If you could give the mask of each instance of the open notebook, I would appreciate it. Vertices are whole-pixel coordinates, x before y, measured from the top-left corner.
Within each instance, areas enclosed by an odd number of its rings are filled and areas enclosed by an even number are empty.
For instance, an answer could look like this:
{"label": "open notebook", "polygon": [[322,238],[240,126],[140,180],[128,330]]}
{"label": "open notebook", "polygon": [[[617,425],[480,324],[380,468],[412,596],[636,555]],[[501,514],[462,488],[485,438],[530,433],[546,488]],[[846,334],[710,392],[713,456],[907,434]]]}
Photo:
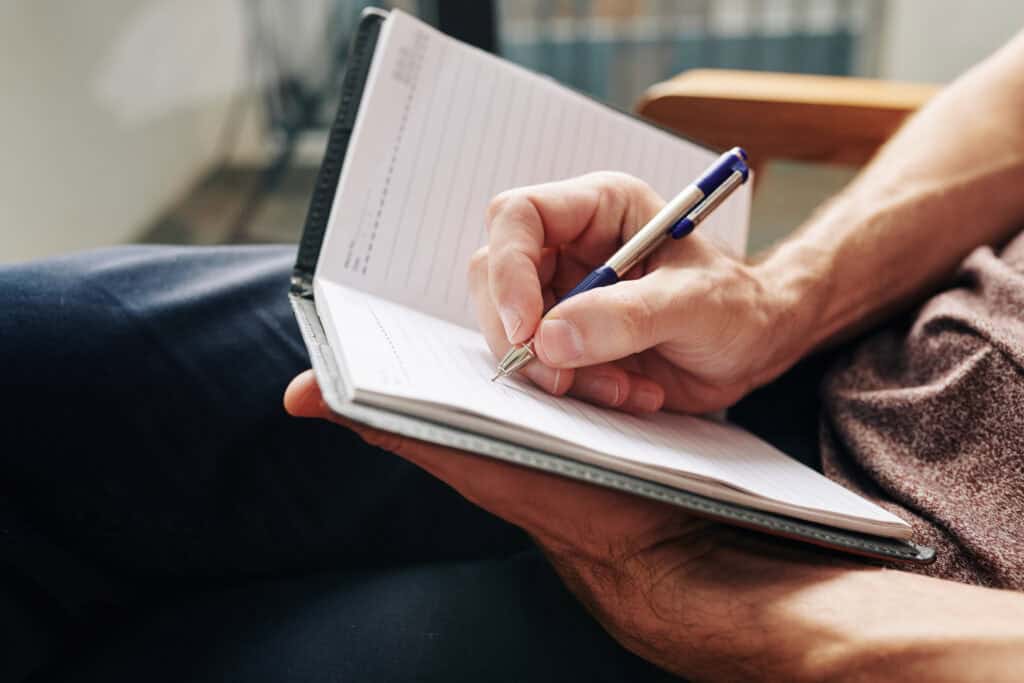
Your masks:
{"label": "open notebook", "polygon": [[[643,178],[667,198],[697,175],[717,154],[595,102],[556,83],[449,38],[404,13],[365,14],[355,40],[338,115],[319,176],[295,270],[291,298],[326,400],[336,412],[377,427],[672,502],[706,516],[863,554],[927,562],[932,551],[909,542],[910,527],[900,519],[807,468],[742,429],[714,420],[670,414],[638,417],[595,407],[570,398],[554,398],[517,379],[491,383],[496,361],[475,327],[465,271],[471,253],[485,241],[483,217],[488,200],[502,189],[604,169],[623,170]],[[750,197],[748,184],[700,228],[723,249],[737,255],[744,252]]]}

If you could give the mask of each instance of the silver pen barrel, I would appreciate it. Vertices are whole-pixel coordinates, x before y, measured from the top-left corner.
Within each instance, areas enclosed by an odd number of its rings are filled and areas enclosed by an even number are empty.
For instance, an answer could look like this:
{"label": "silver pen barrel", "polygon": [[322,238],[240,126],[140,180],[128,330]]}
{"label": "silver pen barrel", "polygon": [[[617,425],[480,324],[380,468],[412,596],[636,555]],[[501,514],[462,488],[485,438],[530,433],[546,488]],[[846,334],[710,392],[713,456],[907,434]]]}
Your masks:
{"label": "silver pen barrel", "polygon": [[614,270],[620,277],[651,253],[666,239],[670,228],[703,200],[705,195],[696,185],[690,185],[668,203],[631,238],[614,253],[605,264]]}
{"label": "silver pen barrel", "polygon": [[734,172],[695,209],[687,217],[693,224],[694,228],[699,225],[706,218],[721,204],[728,198],[731,193],[745,181],[743,174],[738,171]]}

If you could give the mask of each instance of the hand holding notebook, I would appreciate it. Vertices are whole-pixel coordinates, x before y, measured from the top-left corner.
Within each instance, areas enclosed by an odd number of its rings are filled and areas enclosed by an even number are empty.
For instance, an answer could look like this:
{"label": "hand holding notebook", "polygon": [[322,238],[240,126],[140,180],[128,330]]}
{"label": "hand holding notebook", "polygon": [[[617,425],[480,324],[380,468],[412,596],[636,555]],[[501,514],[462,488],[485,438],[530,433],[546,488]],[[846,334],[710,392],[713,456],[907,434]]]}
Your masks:
{"label": "hand holding notebook", "polygon": [[[505,188],[541,183],[602,169],[620,169],[640,177],[663,196],[669,196],[715,158],[716,154],[597,104],[550,81],[447,38],[406,15],[396,12],[364,22],[346,81],[344,96],[312,205],[294,277],[292,299],[325,401],[333,411],[365,425],[673,503],[701,515],[865,554],[926,562],[931,551],[908,542],[909,526],[886,511],[840,487],[739,428],[716,421],[663,412],[642,417],[600,408],[569,398],[554,398],[522,381],[490,383],[495,361],[477,328],[464,273],[471,254],[486,241],[482,217],[490,198]],[[745,186],[707,222],[699,238],[681,241],[721,264],[743,253],[750,194]]]}

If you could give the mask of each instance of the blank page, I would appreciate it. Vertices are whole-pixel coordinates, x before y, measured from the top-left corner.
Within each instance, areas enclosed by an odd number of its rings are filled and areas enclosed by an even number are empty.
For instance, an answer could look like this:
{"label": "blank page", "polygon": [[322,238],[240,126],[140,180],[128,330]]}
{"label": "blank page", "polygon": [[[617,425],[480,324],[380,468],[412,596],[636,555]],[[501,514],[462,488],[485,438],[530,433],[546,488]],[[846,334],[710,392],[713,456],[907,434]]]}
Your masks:
{"label": "blank page", "polygon": [[[475,330],[465,273],[471,254],[486,241],[484,218],[488,200],[505,189],[564,178],[598,170],[622,170],[644,179],[668,200],[694,179],[718,155],[593,101],[557,83],[450,38],[400,11],[392,11],[382,28],[332,208],[316,276],[381,296]],[[749,183],[738,190],[699,230],[734,256],[744,254],[750,199]]]}
{"label": "blank page", "polygon": [[[329,323],[324,327],[348,379],[359,393],[417,401],[445,407],[451,416],[470,414],[515,427],[518,435],[529,432],[545,437],[544,449],[574,458],[582,451],[604,455],[630,466],[673,473],[714,482],[762,498],[763,502],[744,501],[758,508],[857,530],[893,536],[907,535],[910,528],[892,514],[839,486],[740,428],[700,418],[664,413],[640,417],[600,408],[566,397],[554,398],[522,380],[491,382],[495,360],[478,333],[377,297],[325,281],[317,282],[318,311]],[[359,330],[358,334],[344,335],[346,330]],[[714,495],[728,501],[729,495]],[[848,523],[857,519],[867,524]]]}

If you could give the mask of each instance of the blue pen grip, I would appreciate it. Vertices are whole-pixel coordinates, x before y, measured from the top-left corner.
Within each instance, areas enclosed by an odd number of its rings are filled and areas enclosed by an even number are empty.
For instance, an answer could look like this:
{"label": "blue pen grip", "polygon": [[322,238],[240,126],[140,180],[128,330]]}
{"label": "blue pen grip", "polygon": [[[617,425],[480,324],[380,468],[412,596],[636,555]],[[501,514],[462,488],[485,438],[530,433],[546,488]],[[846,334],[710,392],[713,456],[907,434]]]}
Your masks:
{"label": "blue pen grip", "polygon": [[689,217],[684,217],[677,222],[670,230],[669,234],[674,239],[679,239],[691,233],[696,227],[694,222]]}
{"label": "blue pen grip", "polygon": [[563,301],[576,295],[596,288],[614,284],[620,279],[617,274],[610,266],[602,266],[589,274],[560,300]]}

